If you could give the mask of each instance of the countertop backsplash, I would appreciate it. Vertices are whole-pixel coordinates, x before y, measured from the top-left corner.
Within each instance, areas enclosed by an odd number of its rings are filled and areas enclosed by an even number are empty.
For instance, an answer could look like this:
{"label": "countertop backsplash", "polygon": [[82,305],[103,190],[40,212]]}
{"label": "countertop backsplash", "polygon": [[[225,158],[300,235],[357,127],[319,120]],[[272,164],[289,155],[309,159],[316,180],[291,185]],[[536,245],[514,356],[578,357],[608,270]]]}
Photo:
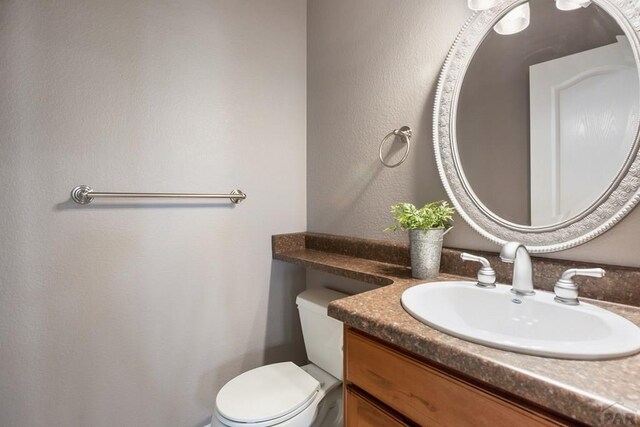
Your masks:
{"label": "countertop backsplash", "polygon": [[[640,307],[640,269],[629,267],[562,260],[532,256],[534,283],[536,289],[552,291],[557,280],[566,269],[602,267],[606,270],[606,276],[602,278],[580,277],[576,279],[582,297]],[[410,266],[409,244],[326,234],[305,232],[273,236],[273,249],[274,257],[283,256],[286,252],[308,250],[345,256],[354,258],[353,262],[363,259],[379,262],[406,269]],[[467,251],[463,249],[443,248],[440,273],[475,278],[479,267],[476,263],[462,261],[460,254]],[[486,257],[496,271],[498,283],[510,284],[513,265],[502,262],[497,253],[477,251],[468,252]],[[366,282],[382,285],[389,284],[382,279],[370,279]]]}

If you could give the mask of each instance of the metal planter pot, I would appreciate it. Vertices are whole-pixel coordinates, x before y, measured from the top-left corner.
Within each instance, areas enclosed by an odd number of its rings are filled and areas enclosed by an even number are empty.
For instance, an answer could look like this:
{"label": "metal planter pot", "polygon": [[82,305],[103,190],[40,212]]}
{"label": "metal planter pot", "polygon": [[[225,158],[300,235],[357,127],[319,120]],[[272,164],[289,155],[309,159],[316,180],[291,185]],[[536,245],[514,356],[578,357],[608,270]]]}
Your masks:
{"label": "metal planter pot", "polygon": [[414,229],[409,231],[412,277],[419,279],[428,279],[437,277],[439,275],[441,255],[443,243],[443,236],[448,230],[444,228],[421,230]]}

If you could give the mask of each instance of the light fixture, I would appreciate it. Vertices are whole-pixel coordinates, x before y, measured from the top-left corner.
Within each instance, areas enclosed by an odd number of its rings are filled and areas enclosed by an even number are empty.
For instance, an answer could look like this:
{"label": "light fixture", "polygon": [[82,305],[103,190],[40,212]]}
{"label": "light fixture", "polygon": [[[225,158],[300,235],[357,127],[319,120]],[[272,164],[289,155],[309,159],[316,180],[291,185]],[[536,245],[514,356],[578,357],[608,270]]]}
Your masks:
{"label": "light fixture", "polygon": [[522,31],[528,27],[530,23],[530,7],[529,2],[527,2],[515,8],[508,13],[494,26],[494,30],[499,34],[504,35],[511,35]]}
{"label": "light fixture", "polygon": [[471,10],[480,11],[490,9],[494,7],[500,3],[500,0],[468,0],[468,6]]}
{"label": "light fixture", "polygon": [[567,11],[579,9],[581,7],[586,8],[591,4],[591,0],[556,0],[556,7],[560,10]]}

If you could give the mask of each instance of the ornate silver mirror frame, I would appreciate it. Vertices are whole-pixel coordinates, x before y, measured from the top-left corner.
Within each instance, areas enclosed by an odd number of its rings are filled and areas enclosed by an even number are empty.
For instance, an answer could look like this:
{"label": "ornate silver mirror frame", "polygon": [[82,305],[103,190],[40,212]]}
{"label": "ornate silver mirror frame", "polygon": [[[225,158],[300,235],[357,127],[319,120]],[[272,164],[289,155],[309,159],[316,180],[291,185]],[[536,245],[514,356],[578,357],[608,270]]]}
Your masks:
{"label": "ornate silver mirror frame", "polygon": [[[499,245],[512,241],[523,242],[531,252],[552,252],[567,249],[584,243],[607,231],[631,211],[640,200],[640,133],[636,135],[635,143],[623,168],[607,191],[583,213],[563,223],[547,227],[522,226],[508,222],[494,214],[475,196],[462,170],[457,150],[456,131],[456,119],[459,94],[466,71],[476,51],[488,33],[507,10],[525,2],[522,0],[504,0],[500,5],[492,9],[474,14],[467,22],[459,34],[450,51],[440,75],[434,106],[434,144],[436,160],[442,182],[452,202],[463,219],[476,231],[486,238]],[[640,0],[593,0],[596,4],[611,15],[625,32],[631,43],[636,62],[640,70]]]}

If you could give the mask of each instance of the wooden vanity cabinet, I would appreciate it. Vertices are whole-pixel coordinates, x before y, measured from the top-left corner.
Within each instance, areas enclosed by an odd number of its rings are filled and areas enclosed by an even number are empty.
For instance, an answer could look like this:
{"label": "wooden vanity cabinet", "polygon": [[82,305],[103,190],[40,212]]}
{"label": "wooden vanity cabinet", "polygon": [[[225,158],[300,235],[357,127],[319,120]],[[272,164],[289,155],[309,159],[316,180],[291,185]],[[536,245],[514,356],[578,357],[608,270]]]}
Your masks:
{"label": "wooden vanity cabinet", "polygon": [[531,406],[512,400],[442,369],[349,327],[345,327],[344,363],[345,407],[345,427],[420,426],[490,427],[503,426],[513,427],[575,425]]}

